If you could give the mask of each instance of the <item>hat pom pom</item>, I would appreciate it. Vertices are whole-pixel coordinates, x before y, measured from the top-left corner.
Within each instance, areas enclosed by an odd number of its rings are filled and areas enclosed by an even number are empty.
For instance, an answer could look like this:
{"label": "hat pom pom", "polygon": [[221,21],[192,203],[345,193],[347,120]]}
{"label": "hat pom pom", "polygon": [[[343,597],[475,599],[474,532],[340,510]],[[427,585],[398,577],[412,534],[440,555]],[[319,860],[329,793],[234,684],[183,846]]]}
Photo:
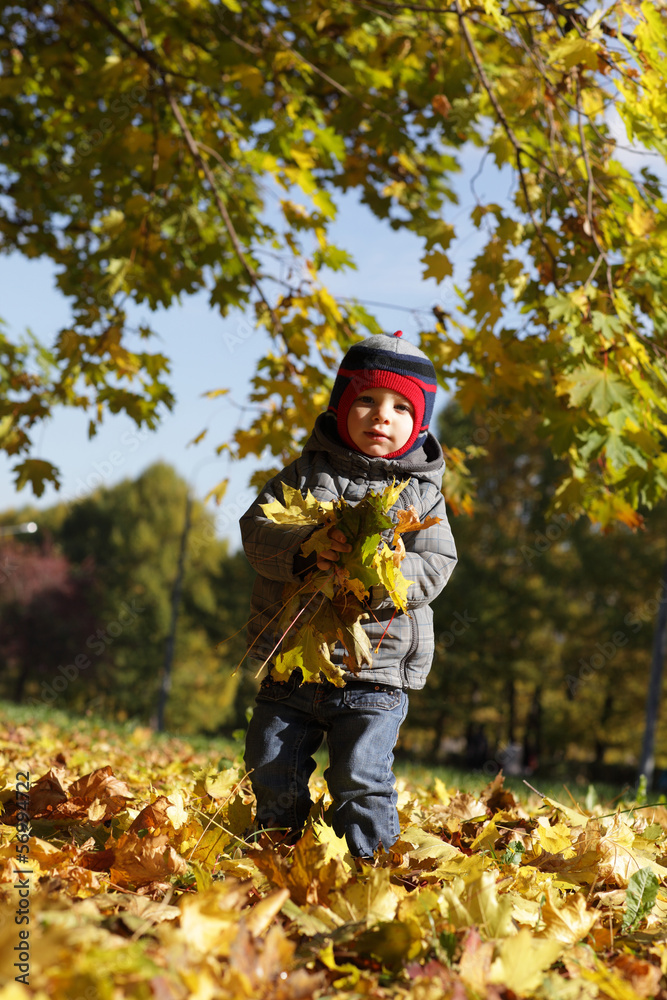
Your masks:
{"label": "hat pom pom", "polygon": [[399,338],[403,336],[403,331],[401,330],[397,330],[393,335],[394,337],[398,337]]}

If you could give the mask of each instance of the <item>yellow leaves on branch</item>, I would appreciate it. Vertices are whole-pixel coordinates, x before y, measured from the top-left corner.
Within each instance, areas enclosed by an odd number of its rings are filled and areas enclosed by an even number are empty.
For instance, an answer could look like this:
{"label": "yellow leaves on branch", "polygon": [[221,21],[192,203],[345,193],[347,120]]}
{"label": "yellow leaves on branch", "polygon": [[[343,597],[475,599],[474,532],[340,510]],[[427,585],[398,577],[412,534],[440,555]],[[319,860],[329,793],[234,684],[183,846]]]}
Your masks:
{"label": "yellow leaves on branch", "polygon": [[[313,531],[300,548],[304,557],[317,555],[330,547],[329,531],[334,527],[343,532],[352,547],[351,552],[341,554],[339,562],[330,573],[316,572],[308,576],[303,584],[288,584],[284,591],[285,608],[278,622],[282,640],[272,670],[281,679],[287,679],[296,668],[302,671],[305,681],[317,681],[323,677],[338,686],[344,685],[343,669],[332,660],[332,653],[337,642],[344,647],[343,663],[354,674],[373,662],[370,641],[361,623],[370,613],[368,601],[372,587],[383,587],[397,610],[407,612],[410,581],[403,576],[400,567],[406,552],[402,534],[426,529],[440,520],[433,517],[421,521],[414,507],[397,510],[395,521],[389,516],[408,480],[388,486],[380,493],[370,492],[357,504],[351,505],[341,498],[334,502],[318,501],[309,490],[305,497],[297,490],[282,483],[284,504],[277,499],[261,506],[265,517],[277,525],[287,528],[313,527]],[[382,536],[392,531],[390,545]]]}

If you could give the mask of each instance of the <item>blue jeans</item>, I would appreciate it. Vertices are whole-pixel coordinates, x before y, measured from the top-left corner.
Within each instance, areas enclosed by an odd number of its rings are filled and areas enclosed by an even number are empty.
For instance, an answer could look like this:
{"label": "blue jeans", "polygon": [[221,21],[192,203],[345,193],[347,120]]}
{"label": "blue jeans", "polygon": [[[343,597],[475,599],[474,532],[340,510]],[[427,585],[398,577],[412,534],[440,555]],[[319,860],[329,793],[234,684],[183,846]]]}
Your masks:
{"label": "blue jeans", "polygon": [[281,829],[297,834],[303,827],[313,804],[307,783],[316,766],[313,756],[326,736],[329,753],[329,765],[324,775],[332,798],[331,825],[338,836],[345,836],[350,851],[354,856],[369,857],[382,845],[386,850],[397,840],[400,832],[396,803],[395,779],[392,772],[393,750],[408,707],[407,694],[399,688],[362,682],[350,682],[340,689],[328,682],[302,684],[300,672],[295,672],[286,682],[265,679],[257,695],[255,709],[247,731],[245,762],[257,801],[257,827],[263,829]]}

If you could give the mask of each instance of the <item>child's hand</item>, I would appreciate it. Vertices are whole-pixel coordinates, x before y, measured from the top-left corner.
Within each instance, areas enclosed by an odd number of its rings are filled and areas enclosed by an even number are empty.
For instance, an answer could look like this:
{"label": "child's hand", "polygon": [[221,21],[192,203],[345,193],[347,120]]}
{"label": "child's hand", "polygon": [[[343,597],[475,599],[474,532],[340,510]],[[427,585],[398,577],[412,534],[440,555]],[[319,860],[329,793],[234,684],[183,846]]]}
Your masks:
{"label": "child's hand", "polygon": [[318,569],[327,572],[332,569],[339,558],[340,553],[351,551],[352,547],[341,530],[335,528],[331,528],[328,533],[331,543],[330,548],[324,550],[318,554],[317,563]]}

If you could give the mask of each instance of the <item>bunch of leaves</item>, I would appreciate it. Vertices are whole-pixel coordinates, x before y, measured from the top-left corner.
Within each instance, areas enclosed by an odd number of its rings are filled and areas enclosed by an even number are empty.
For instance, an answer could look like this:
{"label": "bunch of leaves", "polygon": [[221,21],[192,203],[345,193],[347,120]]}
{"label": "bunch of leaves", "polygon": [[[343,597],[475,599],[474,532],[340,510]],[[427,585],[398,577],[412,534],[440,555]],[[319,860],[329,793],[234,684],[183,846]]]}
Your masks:
{"label": "bunch of leaves", "polygon": [[[341,840],[321,816],[330,801],[321,774],[312,779],[317,802],[302,838],[293,846],[275,843],[275,832],[252,844],[246,837],[253,812],[252,795],[240,761],[219,757],[219,742],[197,750],[185,741],[156,737],[148,728],[122,732],[83,720],[35,725],[26,713],[27,726],[4,722],[1,732],[0,902],[10,914],[16,907],[17,869],[30,867],[30,982],[15,983],[17,928],[12,919],[0,923],[0,1000],[64,1000],[72,996],[133,996],[177,1000],[196,995],[251,1000],[380,997],[386,1000],[432,1000],[444,996],[569,1000],[646,1000],[664,992],[667,858],[667,811],[663,805],[620,803],[614,811],[537,795],[520,802],[499,777],[475,794],[425,775],[397,782],[401,836],[387,853],[380,852],[373,863],[354,864]],[[31,773],[29,865],[19,860],[15,787],[17,770]]]}
{"label": "bunch of leaves", "polygon": [[[388,486],[381,492],[369,491],[361,501],[353,505],[340,498],[335,501],[318,501],[309,490],[305,498],[299,491],[282,483],[284,504],[277,499],[261,506],[266,518],[287,529],[312,525],[315,529],[301,547],[303,557],[316,556],[331,547],[330,531],[335,528],[342,532],[352,547],[350,552],[341,554],[339,562],[330,572],[316,571],[304,582],[287,584],[283,591],[284,607],[278,622],[281,638],[281,648],[272,667],[273,674],[284,681],[297,668],[307,681],[316,681],[323,677],[338,686],[344,685],[344,670],[332,661],[332,652],[337,642],[345,648],[343,663],[353,674],[372,664],[371,643],[361,623],[372,613],[368,603],[372,587],[382,586],[398,611],[407,612],[407,595],[411,581],[404,577],[400,568],[405,555],[403,533],[427,528],[441,519],[430,517],[421,522],[414,507],[397,510],[395,523],[389,515],[407,484],[406,480]],[[389,545],[382,535],[390,532]]]}

